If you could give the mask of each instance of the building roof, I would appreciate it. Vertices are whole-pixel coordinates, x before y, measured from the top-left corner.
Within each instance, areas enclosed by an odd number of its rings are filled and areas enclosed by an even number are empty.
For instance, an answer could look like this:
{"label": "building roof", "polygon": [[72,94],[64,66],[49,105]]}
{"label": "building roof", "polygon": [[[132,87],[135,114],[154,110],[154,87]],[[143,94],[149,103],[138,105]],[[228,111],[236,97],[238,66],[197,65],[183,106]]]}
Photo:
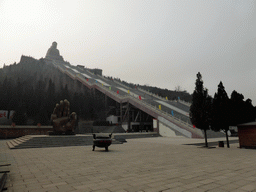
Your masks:
{"label": "building roof", "polygon": [[246,123],[237,125],[238,127],[241,126],[252,126],[256,125],[256,122],[254,121],[252,122]]}

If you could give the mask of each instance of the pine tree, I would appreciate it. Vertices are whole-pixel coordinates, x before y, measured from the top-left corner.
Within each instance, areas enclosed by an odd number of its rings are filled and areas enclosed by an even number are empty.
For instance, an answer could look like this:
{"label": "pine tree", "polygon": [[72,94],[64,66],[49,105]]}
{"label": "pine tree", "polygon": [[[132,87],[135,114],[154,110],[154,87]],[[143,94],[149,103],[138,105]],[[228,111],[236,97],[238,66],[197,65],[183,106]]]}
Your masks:
{"label": "pine tree", "polygon": [[251,99],[247,99],[244,103],[244,112],[243,110],[244,118],[244,122],[242,123],[245,123],[255,121],[256,113],[255,108],[252,104],[252,100]]}
{"label": "pine tree", "polygon": [[231,95],[231,99],[230,97],[231,103],[231,113],[230,111],[231,117],[231,124],[232,126],[236,126],[239,124],[255,121],[255,115],[256,117],[255,111],[255,107],[253,107],[252,102],[249,98],[245,102],[244,99],[243,101],[244,97],[243,95],[238,93],[234,90]]}
{"label": "pine tree", "polygon": [[55,106],[58,101],[57,100],[55,90],[55,85],[50,78],[48,85],[46,100],[47,106],[46,104],[47,112],[48,116],[50,117],[51,112],[52,113]]}
{"label": "pine tree", "polygon": [[192,96],[192,104],[190,108],[190,119],[193,125],[200,129],[204,131],[205,141],[205,146],[208,147],[207,136],[207,135],[206,131],[209,130],[210,121],[211,111],[211,102],[212,98],[208,95],[208,90],[203,87],[203,82],[201,74],[200,75],[200,71],[197,75],[196,83],[196,86]]}
{"label": "pine tree", "polygon": [[232,119],[231,110],[231,103],[229,98],[222,83],[221,81],[218,86],[217,94],[216,92],[213,100],[212,113],[212,118],[211,129],[215,131],[218,131],[223,130],[225,133],[226,134],[227,146],[229,149],[228,131],[231,124]]}

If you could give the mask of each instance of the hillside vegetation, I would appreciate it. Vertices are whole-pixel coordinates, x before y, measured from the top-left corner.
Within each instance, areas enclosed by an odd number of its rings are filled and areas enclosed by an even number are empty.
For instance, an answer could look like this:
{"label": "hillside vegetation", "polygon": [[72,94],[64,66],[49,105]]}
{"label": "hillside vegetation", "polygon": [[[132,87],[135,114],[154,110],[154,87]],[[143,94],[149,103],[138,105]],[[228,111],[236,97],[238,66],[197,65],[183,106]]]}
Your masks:
{"label": "hillside vegetation", "polygon": [[[67,76],[62,73],[51,65],[47,65],[43,58],[38,60],[30,57],[22,56],[20,62],[8,66],[4,66],[0,71],[0,88],[1,92],[0,99],[0,110],[15,110],[16,112],[13,121],[17,124],[34,124],[41,123],[42,125],[46,125],[50,124],[50,117],[56,104],[61,100],[68,99],[71,104],[71,112],[75,111],[79,118],[90,120],[105,120],[106,111],[104,103],[104,97],[98,94],[94,95],[79,82],[75,82]],[[178,97],[186,101],[191,101],[191,95],[184,91],[182,92],[172,91],[165,89],[161,89],[156,87],[144,86],[128,83],[119,79],[115,79],[132,88],[136,86],[164,97],[168,97],[170,99],[177,99]]]}
{"label": "hillside vegetation", "polygon": [[46,65],[43,59],[38,60],[28,57],[22,56],[20,63],[7,66],[0,70],[0,87],[1,91],[0,100],[0,110],[15,110],[19,118],[17,119],[14,115],[13,121],[17,124],[26,124],[29,118],[29,124],[34,124],[41,123],[42,125],[46,125],[50,124],[50,117],[56,104],[61,100],[68,99],[71,104],[71,112],[74,111],[77,113],[79,118],[88,119],[101,119],[105,110],[104,107],[103,99],[93,95],[80,84],[76,90],[73,85],[74,82],[68,77],[60,72],[51,65]]}

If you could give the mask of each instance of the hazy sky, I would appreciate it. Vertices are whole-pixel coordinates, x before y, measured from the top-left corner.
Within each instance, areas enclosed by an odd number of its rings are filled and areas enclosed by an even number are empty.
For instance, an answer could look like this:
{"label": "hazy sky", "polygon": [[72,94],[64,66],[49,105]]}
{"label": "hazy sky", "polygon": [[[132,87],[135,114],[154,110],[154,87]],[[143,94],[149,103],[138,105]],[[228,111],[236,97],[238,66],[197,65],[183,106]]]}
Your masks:
{"label": "hazy sky", "polygon": [[31,56],[38,59],[44,56],[54,40],[58,43],[58,48],[64,59],[74,65],[83,65],[89,68],[101,68],[104,75],[117,77],[128,82],[143,84],[174,90],[177,85],[191,93],[194,91],[197,71],[202,73],[205,87],[209,89],[209,93],[213,96],[217,89],[217,85],[222,81],[229,96],[233,90],[243,94],[246,98],[251,98],[256,106],[256,0],[161,0],[47,0],[0,0],[0,66],[12,64],[20,60],[21,55]]}

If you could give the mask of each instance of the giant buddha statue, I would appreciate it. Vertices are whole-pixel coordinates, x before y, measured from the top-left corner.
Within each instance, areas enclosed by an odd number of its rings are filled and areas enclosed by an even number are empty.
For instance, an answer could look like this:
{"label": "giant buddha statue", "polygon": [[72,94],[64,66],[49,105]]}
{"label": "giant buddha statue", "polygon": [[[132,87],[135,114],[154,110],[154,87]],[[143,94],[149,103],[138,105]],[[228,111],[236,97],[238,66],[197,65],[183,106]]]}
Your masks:
{"label": "giant buddha statue", "polygon": [[63,61],[63,58],[60,54],[58,49],[57,48],[57,42],[53,42],[52,45],[48,50],[45,58],[48,59],[58,60]]}

